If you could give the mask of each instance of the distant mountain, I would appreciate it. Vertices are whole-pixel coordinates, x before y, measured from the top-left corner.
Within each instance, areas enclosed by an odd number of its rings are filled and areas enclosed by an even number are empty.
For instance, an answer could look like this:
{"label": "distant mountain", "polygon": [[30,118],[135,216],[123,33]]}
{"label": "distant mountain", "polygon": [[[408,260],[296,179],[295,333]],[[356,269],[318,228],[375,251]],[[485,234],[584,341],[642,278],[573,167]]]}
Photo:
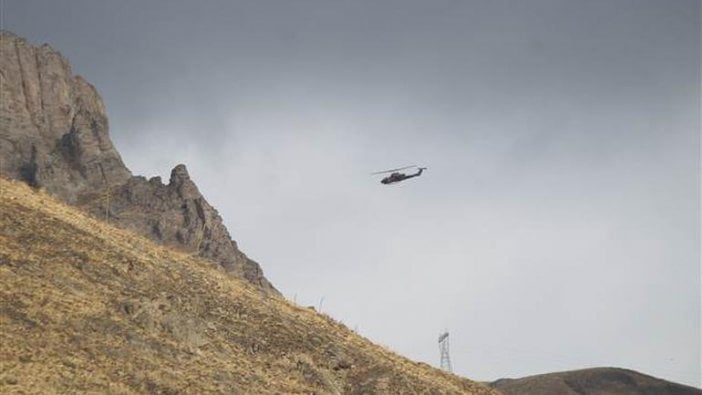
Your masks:
{"label": "distant mountain", "polygon": [[95,88],[81,77],[73,75],[68,61],[48,45],[37,47],[10,32],[2,31],[0,37],[0,174],[42,188],[66,202],[79,207],[118,226],[140,233],[159,243],[197,254],[218,264],[229,273],[245,279],[266,291],[278,293],[264,276],[260,266],[240,251],[228,232],[216,210],[202,196],[183,165],[173,168],[168,185],[164,185],[158,176],[149,180],[131,174],[110,140],[105,107]]}
{"label": "distant mountain", "polygon": [[498,390],[505,395],[702,395],[702,390],[695,388],[662,380],[630,370],[615,368],[594,368],[538,375],[515,379],[501,379],[491,383],[490,386]]}
{"label": "distant mountain", "polygon": [[208,261],[159,246],[143,237],[107,224],[20,182],[0,178],[0,346],[0,394],[92,393],[97,394],[456,394],[499,395],[489,387],[407,359],[374,344],[329,317],[270,294],[238,278],[224,274]]}

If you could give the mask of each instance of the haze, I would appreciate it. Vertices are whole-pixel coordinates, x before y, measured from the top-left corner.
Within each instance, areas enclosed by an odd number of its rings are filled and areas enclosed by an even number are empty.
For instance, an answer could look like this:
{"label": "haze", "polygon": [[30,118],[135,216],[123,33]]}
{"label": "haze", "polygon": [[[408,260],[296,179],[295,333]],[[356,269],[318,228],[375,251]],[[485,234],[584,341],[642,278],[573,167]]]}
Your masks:
{"label": "haze", "polygon": [[[185,1],[5,0],[4,27],[35,42],[47,42],[67,56],[76,71],[96,86],[107,104],[113,139],[134,174],[165,176],[177,163],[185,163],[204,195],[217,208],[243,251],[261,263],[268,278],[291,300],[319,307],[369,338],[411,358],[438,365],[437,334],[448,328],[455,372],[473,379],[486,380],[597,366],[626,367],[677,382],[700,386],[700,1],[546,1]],[[426,174],[396,186],[382,186],[370,172],[412,164],[429,166]]]}

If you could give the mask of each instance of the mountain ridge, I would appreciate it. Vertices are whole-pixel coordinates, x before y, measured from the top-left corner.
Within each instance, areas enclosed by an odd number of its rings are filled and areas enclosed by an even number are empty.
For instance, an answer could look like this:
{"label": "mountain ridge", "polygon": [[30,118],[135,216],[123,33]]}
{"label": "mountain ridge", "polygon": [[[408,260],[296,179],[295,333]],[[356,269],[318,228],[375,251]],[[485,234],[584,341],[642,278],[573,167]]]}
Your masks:
{"label": "mountain ridge", "polygon": [[628,369],[609,367],[600,367],[577,370],[542,374],[513,379],[509,378],[500,379],[488,384],[505,395],[539,395],[543,394],[562,395],[696,395],[702,395],[702,390],[697,388],[671,382]]}
{"label": "mountain ridge", "polygon": [[38,47],[9,31],[1,31],[0,36],[0,157],[0,174],[46,190],[58,198],[119,226],[144,235],[159,243],[190,252],[196,252],[201,256],[219,264],[222,269],[235,276],[243,278],[267,292],[279,293],[264,275],[259,264],[246,256],[231,237],[216,209],[207,202],[191,179],[184,165],[175,165],[168,184],[163,184],[159,176],[149,179],[132,175],[111,141],[105,106],[95,87],[79,76],[74,75],[68,60],[47,44]]}

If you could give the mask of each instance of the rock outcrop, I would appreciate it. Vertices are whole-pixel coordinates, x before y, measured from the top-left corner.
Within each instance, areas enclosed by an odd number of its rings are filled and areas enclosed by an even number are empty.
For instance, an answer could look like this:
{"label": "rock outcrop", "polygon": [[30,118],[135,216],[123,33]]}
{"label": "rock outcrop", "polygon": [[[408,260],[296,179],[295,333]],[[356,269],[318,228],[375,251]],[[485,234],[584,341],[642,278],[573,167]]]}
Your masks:
{"label": "rock outcrop", "polygon": [[93,86],[80,77],[73,75],[69,64],[60,54],[47,45],[36,48],[25,40],[7,32],[0,32],[0,170],[3,174],[44,188],[70,203],[75,203],[81,194],[103,188],[108,185],[123,184],[131,175],[108,137],[108,121],[103,103]]}
{"label": "rock outcrop", "polygon": [[135,231],[165,245],[192,252],[216,263],[229,273],[243,278],[267,291],[277,292],[263,275],[259,265],[240,251],[228,232],[216,210],[207,202],[189,176],[185,166],[179,165],[173,169],[169,183],[165,186],[157,176],[149,180],[131,174],[110,140],[105,106],[95,88],[81,77],[74,75],[68,62],[61,54],[47,45],[35,47],[26,40],[4,30],[0,35],[0,174],[44,189],[68,203],[80,207],[121,227]]}

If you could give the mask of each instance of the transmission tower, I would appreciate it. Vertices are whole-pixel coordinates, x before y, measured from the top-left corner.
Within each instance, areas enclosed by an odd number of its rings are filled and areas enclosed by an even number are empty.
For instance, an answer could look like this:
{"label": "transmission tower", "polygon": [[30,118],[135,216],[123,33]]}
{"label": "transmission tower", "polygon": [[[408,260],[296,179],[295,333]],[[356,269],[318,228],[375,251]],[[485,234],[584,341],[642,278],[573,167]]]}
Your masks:
{"label": "transmission tower", "polygon": [[449,350],[449,335],[448,331],[445,331],[439,335],[438,340],[439,347],[440,353],[440,365],[441,369],[446,370],[444,371],[452,372],[452,367],[450,359]]}

